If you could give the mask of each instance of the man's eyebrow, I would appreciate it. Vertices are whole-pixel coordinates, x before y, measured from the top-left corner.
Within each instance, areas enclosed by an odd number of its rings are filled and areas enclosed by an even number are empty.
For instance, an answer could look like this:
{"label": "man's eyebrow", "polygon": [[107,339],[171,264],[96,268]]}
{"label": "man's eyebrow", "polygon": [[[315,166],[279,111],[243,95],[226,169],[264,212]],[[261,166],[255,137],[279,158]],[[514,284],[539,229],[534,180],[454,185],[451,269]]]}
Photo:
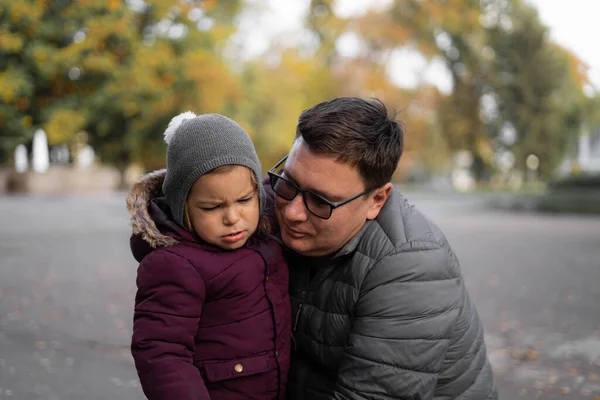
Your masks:
{"label": "man's eyebrow", "polygon": [[[316,189],[312,188],[300,188],[305,191],[309,191],[318,195],[332,202],[338,202],[344,200],[337,196],[333,196]],[[284,169],[283,172],[286,178],[287,178],[294,183],[299,186],[300,186],[296,180],[289,172]]]}

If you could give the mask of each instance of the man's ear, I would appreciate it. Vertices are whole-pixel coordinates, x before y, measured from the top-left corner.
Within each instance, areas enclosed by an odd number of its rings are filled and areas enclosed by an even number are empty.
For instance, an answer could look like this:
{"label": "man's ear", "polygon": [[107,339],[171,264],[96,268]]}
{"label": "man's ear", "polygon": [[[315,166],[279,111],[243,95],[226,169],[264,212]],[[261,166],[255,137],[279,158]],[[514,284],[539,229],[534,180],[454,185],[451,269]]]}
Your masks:
{"label": "man's ear", "polygon": [[374,192],[369,196],[371,197],[370,201],[371,203],[367,212],[367,220],[371,220],[375,219],[378,215],[381,209],[387,200],[390,194],[392,189],[392,183],[388,183],[372,191]]}

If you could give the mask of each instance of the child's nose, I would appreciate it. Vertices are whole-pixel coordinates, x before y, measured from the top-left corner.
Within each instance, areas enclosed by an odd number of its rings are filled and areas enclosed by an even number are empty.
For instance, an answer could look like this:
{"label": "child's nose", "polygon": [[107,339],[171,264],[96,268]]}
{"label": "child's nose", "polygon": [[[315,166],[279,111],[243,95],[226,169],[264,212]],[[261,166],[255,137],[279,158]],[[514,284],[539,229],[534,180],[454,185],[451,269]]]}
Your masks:
{"label": "child's nose", "polygon": [[234,207],[231,207],[226,210],[224,217],[224,223],[227,225],[235,225],[240,219],[240,214],[238,210]]}

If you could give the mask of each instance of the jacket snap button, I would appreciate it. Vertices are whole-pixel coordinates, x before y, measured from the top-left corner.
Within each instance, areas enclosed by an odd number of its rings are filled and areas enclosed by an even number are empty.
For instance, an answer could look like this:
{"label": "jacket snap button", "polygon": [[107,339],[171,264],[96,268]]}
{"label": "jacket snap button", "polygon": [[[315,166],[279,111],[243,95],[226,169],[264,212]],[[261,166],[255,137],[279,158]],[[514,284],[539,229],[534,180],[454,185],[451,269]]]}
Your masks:
{"label": "jacket snap button", "polygon": [[277,359],[278,358],[280,354],[279,351],[275,351],[275,355]]}
{"label": "jacket snap button", "polygon": [[266,275],[265,282],[268,282],[270,278],[271,277],[267,276]]}
{"label": "jacket snap button", "polygon": [[236,364],[234,368],[236,372],[240,373],[241,372],[243,371],[243,366],[240,364]]}

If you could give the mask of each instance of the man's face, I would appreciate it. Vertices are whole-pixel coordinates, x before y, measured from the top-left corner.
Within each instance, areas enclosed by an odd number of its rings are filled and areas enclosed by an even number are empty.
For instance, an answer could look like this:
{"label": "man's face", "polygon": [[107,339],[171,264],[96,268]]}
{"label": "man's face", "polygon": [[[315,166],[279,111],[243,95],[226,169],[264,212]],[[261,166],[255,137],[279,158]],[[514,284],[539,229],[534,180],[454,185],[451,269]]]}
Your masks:
{"label": "man's face", "polygon": [[[358,233],[368,219],[375,219],[392,189],[389,184],[333,210],[330,218],[326,220],[319,218],[307,210],[300,192],[290,202],[276,195],[276,208],[282,239],[287,246],[299,254],[317,257],[331,254],[343,247],[352,237]],[[341,202],[358,194],[365,190],[365,185],[357,169],[349,165],[341,163],[331,156],[315,154],[303,143],[302,139],[297,139],[292,147],[281,175],[296,184],[300,189],[314,192],[335,203]]]}

